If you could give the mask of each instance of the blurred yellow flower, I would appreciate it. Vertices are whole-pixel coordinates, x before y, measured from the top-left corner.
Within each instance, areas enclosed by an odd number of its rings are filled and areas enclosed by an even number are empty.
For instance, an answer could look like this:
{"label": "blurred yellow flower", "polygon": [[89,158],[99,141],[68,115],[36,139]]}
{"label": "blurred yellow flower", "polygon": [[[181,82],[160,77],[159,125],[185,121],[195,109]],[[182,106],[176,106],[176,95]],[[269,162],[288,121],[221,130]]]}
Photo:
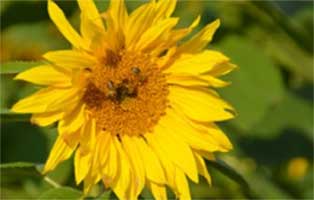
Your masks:
{"label": "blurred yellow flower", "polygon": [[44,173],[54,169],[60,162],[67,159],[75,152],[74,158],[76,183],[84,182],[84,192],[87,193],[93,185],[102,180],[105,186],[111,188],[120,199],[136,199],[146,185],[156,199],[166,199],[166,186],[170,187],[180,199],[190,199],[190,193],[186,176],[197,183],[199,174],[204,176],[210,185],[211,180],[203,158],[214,159],[213,152],[217,151],[226,152],[232,148],[232,144],[214,122],[233,118],[233,108],[219,97],[212,88],[227,86],[229,84],[217,78],[231,71],[235,66],[229,62],[228,58],[219,52],[211,50],[203,50],[211,40],[220,23],[218,19],[207,26],[185,43],[178,45],[179,41],[190,33],[199,24],[200,16],[187,28],[174,29],[180,18],[171,17],[176,5],[176,1],[161,0],[145,3],[130,14],[128,14],[123,0],[112,0],[107,12],[100,14],[92,0],[78,0],[81,13],[80,35],[70,25],[61,9],[51,0],[48,0],[48,10],[50,17],[67,40],[73,45],[73,49],[49,52],[43,55],[48,63],[18,74],[15,78],[47,87],[15,104],[11,110],[20,113],[33,113],[31,121],[41,126],[45,126],[58,121],[58,130],[59,134],[44,168]]}
{"label": "blurred yellow flower", "polygon": [[291,159],[288,164],[288,168],[287,171],[288,173],[288,177],[294,180],[298,180],[303,178],[305,175],[307,171],[309,166],[309,162],[305,159],[307,158],[300,157],[296,157],[296,158]]}

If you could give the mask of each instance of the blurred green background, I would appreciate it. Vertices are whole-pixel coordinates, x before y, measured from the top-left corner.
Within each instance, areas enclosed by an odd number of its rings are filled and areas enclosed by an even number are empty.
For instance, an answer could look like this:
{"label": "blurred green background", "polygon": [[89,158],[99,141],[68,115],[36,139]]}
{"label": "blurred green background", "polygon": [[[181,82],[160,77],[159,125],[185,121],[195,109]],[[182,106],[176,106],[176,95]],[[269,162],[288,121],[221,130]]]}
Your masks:
{"label": "blurred green background", "polygon": [[[239,114],[236,119],[220,124],[234,144],[234,149],[231,153],[218,154],[218,158],[230,167],[208,163],[212,178],[213,186],[209,187],[202,178],[199,185],[190,183],[192,196],[196,199],[223,198],[252,198],[313,199],[313,1],[189,1],[179,1],[175,15],[182,18],[179,26],[185,26],[191,23],[198,14],[203,14],[200,28],[217,18],[221,19],[221,25],[209,47],[224,52],[240,68],[222,79],[233,81],[232,85],[226,88],[219,89],[219,93],[235,107]],[[71,199],[78,198],[81,194],[74,182],[72,161],[66,161],[44,179],[37,170],[46,159],[56,136],[56,128],[52,126],[45,128],[40,128],[30,124],[28,115],[11,115],[8,110],[18,99],[31,93],[37,88],[12,79],[21,68],[35,65],[45,51],[69,48],[69,45],[49,20],[46,7],[46,1],[27,0],[21,1],[8,0],[0,1],[1,29],[1,173],[1,199],[28,198],[42,199],[54,197]],[[79,26],[79,13],[75,1],[58,1],[73,25]],[[115,197],[112,193],[106,191],[100,186],[95,186],[89,198],[105,199]],[[129,11],[140,5],[141,1],[127,1]],[[109,1],[97,1],[97,5],[102,12],[106,9]],[[145,190],[140,198],[149,200],[152,196]],[[29,162],[23,163],[7,164],[14,162]],[[58,189],[58,185],[66,186]]]}

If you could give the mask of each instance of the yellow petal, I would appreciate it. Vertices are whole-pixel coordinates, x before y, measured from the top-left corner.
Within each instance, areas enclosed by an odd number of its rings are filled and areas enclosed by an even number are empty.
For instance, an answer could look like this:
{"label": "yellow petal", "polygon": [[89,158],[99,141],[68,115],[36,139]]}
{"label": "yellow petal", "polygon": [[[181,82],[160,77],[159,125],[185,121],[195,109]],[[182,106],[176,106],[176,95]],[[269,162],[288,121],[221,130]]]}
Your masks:
{"label": "yellow petal", "polygon": [[180,170],[178,169],[176,169],[175,174],[175,183],[177,192],[177,196],[179,199],[190,200],[191,198],[189,187],[185,174]]}
{"label": "yellow petal", "polygon": [[59,96],[59,98],[55,99],[54,102],[53,102],[47,106],[47,110],[70,110],[74,108],[80,102],[81,96],[82,95],[79,90],[78,88],[69,88],[66,93],[62,96]]}
{"label": "yellow petal", "polygon": [[35,84],[44,85],[50,85],[56,87],[66,87],[71,86],[71,78],[65,74],[53,67],[49,65],[43,65],[35,67],[20,73],[14,79],[27,81]]}
{"label": "yellow petal", "polygon": [[173,45],[175,44],[183,38],[193,31],[193,29],[199,25],[201,18],[199,14],[192,22],[189,26],[190,27],[180,29],[176,29],[172,31],[171,32],[169,38],[170,39],[169,43]]}
{"label": "yellow petal", "polygon": [[168,33],[178,22],[178,18],[170,18],[160,21],[155,25],[154,25],[147,29],[147,31],[143,33],[138,42],[135,44],[134,49],[135,50],[143,50],[143,51],[147,50],[152,49],[162,42],[162,39],[165,38]]}
{"label": "yellow petal", "polygon": [[[176,53],[176,49],[177,47],[175,46],[170,48],[169,48],[164,56],[160,57],[156,62],[158,65],[160,69],[166,69],[168,65],[173,62],[175,53]],[[163,50],[167,48],[161,47],[163,48],[159,48],[159,50],[153,52],[155,53],[157,52],[156,56],[160,56],[160,53],[164,52],[160,50]]]}
{"label": "yellow petal", "polygon": [[210,85],[204,80],[202,80],[199,76],[184,74],[172,74],[167,77],[167,83],[169,84],[183,86],[193,86],[206,87]]}
{"label": "yellow petal", "polygon": [[163,185],[157,184],[151,181],[148,181],[148,186],[150,189],[153,195],[156,200],[167,200],[167,198],[166,187]]}
{"label": "yellow petal", "polygon": [[128,20],[128,13],[125,4],[124,0],[111,0],[110,3],[109,9],[108,11],[110,16],[111,22],[110,20],[108,26],[116,31],[124,31],[125,29],[126,24]]}
{"label": "yellow petal", "polygon": [[51,19],[63,35],[74,47],[79,49],[83,49],[87,50],[88,48],[88,46],[78,33],[76,32],[66,18],[66,17],[63,12],[52,0],[48,0],[48,12]]}
{"label": "yellow petal", "polygon": [[[88,175],[90,180],[86,182],[90,182],[90,184],[94,185],[101,179],[103,175],[102,170],[104,169],[100,166],[99,159],[99,154],[103,153],[101,152],[99,152],[99,148],[95,147],[96,145],[95,143],[94,147],[90,153],[91,154],[92,154],[91,166]],[[96,139],[97,137],[100,134],[97,134]],[[110,164],[112,165],[111,162]]]}
{"label": "yellow petal", "polygon": [[74,136],[73,138],[73,142],[72,146],[70,146],[64,141],[62,137],[58,137],[51,151],[47,161],[44,167],[43,173],[47,173],[47,172],[52,170],[61,162],[69,158],[72,154],[76,147],[78,143],[78,141]]}
{"label": "yellow petal", "polygon": [[206,74],[207,75],[200,75],[180,74],[173,74],[175,75],[170,75],[167,77],[167,81],[169,84],[173,84],[181,86],[185,86],[190,87],[190,86],[203,87],[216,87],[218,88],[227,86],[231,83],[230,82],[226,82]]}
{"label": "yellow petal", "polygon": [[204,87],[208,87],[210,86],[208,82],[204,80],[197,76],[182,74],[178,74],[174,75],[169,75],[167,78],[167,83],[169,84],[181,86],[185,86],[190,87],[188,86]]}
{"label": "yellow petal", "polygon": [[[105,33],[106,33],[104,29],[99,28],[95,22],[95,21],[90,18],[89,18],[87,13],[82,12],[80,16],[81,21],[81,25],[80,27],[82,35],[87,44],[88,44],[89,48],[93,50],[94,53],[96,45],[93,43],[100,38],[101,38],[104,40],[106,38]],[[99,43],[98,44],[99,46]]]}
{"label": "yellow petal", "polygon": [[185,74],[198,75],[203,73],[210,72],[216,66],[220,64],[229,62],[229,58],[225,56],[221,53],[217,51],[207,50],[197,54],[183,54],[177,59],[175,63],[165,70],[166,73],[177,74]]}
{"label": "yellow petal", "polygon": [[198,33],[191,39],[187,42],[182,45],[178,48],[178,53],[184,52],[185,53],[196,53],[200,51],[205,47],[207,46],[207,45],[212,39],[215,32],[219,26],[220,24],[220,20],[215,20],[215,21],[211,23],[206,26]]}
{"label": "yellow petal", "polygon": [[215,161],[216,160],[215,156],[212,152],[208,152],[199,150],[195,150],[196,154],[197,153],[204,158],[211,161]]}
{"label": "yellow petal", "polygon": [[[106,181],[107,185],[110,185],[114,180],[118,173],[118,151],[112,139],[108,142],[106,149],[107,147],[108,149],[107,161],[104,166],[100,165],[100,169],[102,173],[103,177],[103,181]],[[115,137],[113,136],[109,135],[111,136],[109,137]],[[109,134],[111,133],[107,133],[105,134]],[[101,152],[100,153],[101,155]]]}
{"label": "yellow petal", "polygon": [[235,116],[229,111],[234,109],[221,99],[214,94],[208,89],[203,89],[183,88],[175,86],[171,86],[169,89],[170,93],[169,94],[169,99],[172,103],[173,109],[180,111],[182,110],[188,118],[198,121],[204,122],[221,121],[233,118]]}
{"label": "yellow petal", "polygon": [[94,185],[99,181],[99,177],[95,176],[91,176],[93,175],[91,173],[87,173],[87,175],[84,180],[83,192],[86,197],[91,190]]}
{"label": "yellow petal", "polygon": [[128,20],[128,13],[125,5],[124,0],[111,0],[110,3],[108,11],[104,15],[105,17],[108,29],[107,40],[108,45],[113,52],[118,53],[125,47],[125,39],[126,31]]}
{"label": "yellow petal", "polygon": [[[168,158],[168,154],[165,155],[165,154],[160,147],[158,143],[157,145],[152,146],[154,150],[159,157],[166,174],[167,178],[167,185],[175,192],[176,196],[180,199],[190,199],[190,193],[188,183],[185,176],[183,172],[180,168],[179,166],[175,166]],[[153,143],[156,141],[152,140],[150,141]],[[178,150],[177,148],[177,152],[180,152],[179,148]]]}
{"label": "yellow petal", "polygon": [[[82,155],[91,155],[91,158],[89,162],[89,170],[87,173],[85,178],[84,179],[84,194],[88,194],[92,187],[93,186],[100,180],[101,180],[103,174],[102,173],[103,168],[99,165],[99,154],[103,153],[98,150],[100,150],[95,143],[96,142],[91,142],[94,143],[93,148],[89,148],[87,152],[86,149],[87,148],[81,148],[82,152]],[[92,136],[94,134],[92,129],[94,129],[95,123],[94,125],[93,122],[95,120],[91,120],[91,122],[92,124],[86,124],[89,126],[90,125],[93,127],[90,127]],[[98,132],[100,133],[96,134],[97,139],[99,139],[99,135],[105,133],[103,132]],[[111,165],[112,165],[111,161],[114,162],[114,160],[111,160],[107,163]],[[111,156],[111,153],[114,154],[114,152],[109,152],[109,156]],[[86,130],[90,128],[86,127],[88,128]],[[90,139],[93,140],[95,139]]]}
{"label": "yellow petal", "polygon": [[163,124],[164,124],[165,127],[170,127],[174,124],[177,125],[172,128],[174,130],[170,133],[176,135],[176,136],[181,138],[194,149],[200,149],[206,151],[211,151],[209,152],[217,151],[220,147],[220,143],[215,141],[215,140],[211,135],[207,134],[206,130],[200,130],[191,126],[189,123],[192,123],[187,121],[189,119],[184,119],[184,116],[181,116],[173,111],[174,110],[168,109],[167,112],[166,116],[159,122]]}
{"label": "yellow petal", "polygon": [[108,159],[111,146],[109,145],[112,145],[113,141],[111,134],[107,132],[101,132],[101,133],[97,135],[96,140],[96,147],[98,154],[96,154],[96,156],[98,160],[99,164],[102,167],[106,165],[104,164],[107,164]]}
{"label": "yellow petal", "polygon": [[55,51],[49,52],[43,55],[44,58],[56,65],[60,67],[72,69],[82,69],[89,68],[93,67],[96,63],[97,62],[95,58],[85,53],[79,51],[69,50],[58,50],[60,51]]}
{"label": "yellow petal", "polygon": [[[171,158],[167,155],[165,153],[160,147],[158,142],[156,142],[153,138],[153,136],[147,135],[147,137],[145,136],[143,136],[147,139],[148,143],[152,149],[159,159],[166,176],[167,184],[171,186],[172,187],[174,187],[174,182],[175,182],[174,178],[175,168],[176,168],[174,164],[171,160]],[[149,139],[150,137],[151,139],[151,140]]]}
{"label": "yellow petal", "polygon": [[72,89],[62,89],[52,88],[48,87],[50,88],[45,88],[40,90],[34,94],[21,100],[14,105],[11,110],[14,112],[21,113],[42,113],[51,111],[55,111],[58,109],[55,107],[50,107],[51,105],[56,103],[57,100],[64,97],[68,97],[69,93],[71,93]]}
{"label": "yellow petal", "polygon": [[173,38],[174,38],[173,41],[178,41],[186,36],[193,31],[193,29],[199,25],[201,18],[199,14],[192,22],[189,27],[180,29],[175,29],[177,30],[172,31],[172,35],[171,35],[170,39]]}
{"label": "yellow petal", "polygon": [[164,184],[165,182],[165,176],[159,160],[155,153],[152,150],[142,138],[138,138],[134,137],[133,139],[135,143],[139,150],[139,152],[143,161],[144,166],[147,178],[148,179],[155,182],[160,184]]}
{"label": "yellow petal", "polygon": [[[174,191],[177,196],[179,196],[180,192],[178,192],[182,190],[182,187],[178,189],[177,184],[178,180],[177,182],[176,172],[179,171],[182,173],[182,170],[173,163],[168,157],[169,157],[160,147],[158,143],[157,143],[151,147],[153,148],[153,149],[156,154],[157,154],[160,161],[165,172],[167,182],[167,186],[168,186]],[[159,195],[163,196],[163,193],[160,194],[159,192],[163,192],[161,191],[164,189],[160,188],[159,187],[157,192],[156,190],[155,193],[158,192],[157,194],[155,195],[161,196]],[[152,140],[151,143],[152,144],[157,141]],[[154,195],[155,197],[154,190],[152,191]],[[148,185],[149,183],[151,181],[148,181]]]}
{"label": "yellow petal", "polygon": [[38,113],[32,115],[31,119],[31,123],[38,124],[36,125],[43,126],[47,126],[59,120],[63,117],[64,113],[63,111],[56,111],[56,112]]}
{"label": "yellow petal", "polygon": [[121,145],[120,141],[117,140],[119,139],[114,139],[114,144],[118,151],[118,158],[120,162],[120,164],[118,170],[118,174],[116,178],[111,187],[113,188],[113,190],[115,193],[119,198],[120,199],[132,199],[131,197],[132,194],[130,190],[130,184],[134,184],[132,183],[131,182],[131,176],[130,171],[131,167],[128,159]]}
{"label": "yellow petal", "polygon": [[225,63],[223,63],[215,65],[214,68],[209,71],[208,74],[212,76],[217,76],[215,77],[221,76],[227,74],[233,70],[237,68],[237,66],[231,63],[227,62]]}
{"label": "yellow petal", "polygon": [[79,184],[86,176],[90,168],[91,160],[91,154],[82,154],[80,149],[79,147],[76,151],[74,158],[75,178],[76,184]]}
{"label": "yellow petal", "polygon": [[198,153],[194,152],[193,152],[196,162],[199,174],[203,176],[207,181],[210,186],[211,184],[211,178],[210,174],[209,174],[205,163],[204,160]]}
{"label": "yellow petal", "polygon": [[202,123],[192,122],[191,125],[193,126],[201,132],[205,133],[209,135],[210,135],[220,148],[217,150],[224,152],[230,151],[233,147],[229,139],[219,127],[213,123]]}
{"label": "yellow petal", "polygon": [[[97,25],[97,27],[103,30],[105,30],[103,22],[101,17],[93,0],[78,0],[78,2],[81,12],[96,25]],[[81,29],[84,30],[84,28]]]}
{"label": "yellow petal", "polygon": [[158,1],[156,6],[157,8],[156,19],[154,20],[157,20],[170,17],[174,11],[176,6],[177,0],[161,0],[159,1]]}
{"label": "yellow petal", "polygon": [[140,33],[144,32],[150,27],[154,20],[156,8],[155,2],[151,0],[151,2],[145,4],[138,8],[130,15],[127,26],[126,31],[126,47],[128,48],[133,45],[136,44],[140,36],[139,32]]}
{"label": "yellow petal", "polygon": [[[138,196],[142,190],[145,184],[145,169],[143,163],[143,158],[141,157],[140,150],[136,144],[133,137],[127,136],[129,135],[125,135],[121,137],[121,138],[123,146],[128,157],[132,168],[133,174],[134,172],[135,178],[134,182],[135,192],[136,196]],[[133,136],[136,137],[138,136]]]}
{"label": "yellow petal", "polygon": [[169,66],[175,61],[176,61],[178,56],[180,55],[176,52],[177,50],[177,44],[180,40],[193,31],[194,28],[199,24],[200,20],[200,16],[198,16],[192,23],[188,28],[179,29],[173,30],[168,34],[168,38],[162,43],[155,47],[151,54],[155,56],[159,56],[166,50],[167,50],[166,54],[158,59],[158,65],[159,65],[161,69],[165,69]]}
{"label": "yellow petal", "polygon": [[172,133],[174,130],[170,127],[164,126],[161,121],[155,128],[153,133],[146,133],[144,138],[147,138],[149,145],[153,147],[154,149],[159,148],[163,151],[163,155],[169,158],[177,167],[182,169],[194,182],[198,182],[197,170],[194,158],[191,150],[189,146],[184,142],[183,142],[181,138]]}
{"label": "yellow petal", "polygon": [[225,87],[231,84],[231,82],[227,82],[214,77],[210,75],[206,74],[207,75],[202,75],[199,77],[203,80],[207,81],[209,85],[209,86],[213,87],[222,88],[220,87]]}
{"label": "yellow petal", "polygon": [[106,36],[108,45],[113,52],[119,53],[124,46],[125,42],[126,26],[128,22],[128,15],[124,0],[111,0],[110,3],[108,11],[105,13],[105,17],[108,29],[107,35]]}
{"label": "yellow petal", "polygon": [[92,43],[99,37],[105,37],[105,28],[103,23],[102,18],[99,13],[96,6],[95,5],[93,0],[78,0],[78,2],[81,12],[81,22],[80,29],[83,37],[89,46],[94,52],[94,48]]}
{"label": "yellow petal", "polygon": [[59,134],[65,134],[74,132],[78,130],[83,124],[85,120],[85,104],[78,104],[74,110],[66,114],[63,118],[59,123],[58,126],[58,130]]}
{"label": "yellow petal", "polygon": [[217,141],[219,141],[221,147],[224,148],[225,152],[229,151],[234,148],[232,144],[226,135],[218,126],[213,123],[210,123],[212,124],[205,126],[208,127],[208,134],[212,135],[216,140]]}
{"label": "yellow petal", "polygon": [[[176,112],[169,109],[165,118],[164,123],[168,122],[170,124],[178,124],[176,133],[181,135],[186,141],[188,143],[195,149],[199,149],[205,151],[211,152],[216,151],[226,152],[231,150],[233,147],[229,139],[219,127],[213,123],[199,123],[195,121],[190,120],[186,117],[180,112]],[[200,137],[201,139],[203,141],[200,141]]]}
{"label": "yellow petal", "polygon": [[80,147],[83,154],[91,152],[96,142],[96,122],[94,118],[91,118],[87,119],[86,117],[85,123],[81,129],[80,134],[81,135],[80,142]]}

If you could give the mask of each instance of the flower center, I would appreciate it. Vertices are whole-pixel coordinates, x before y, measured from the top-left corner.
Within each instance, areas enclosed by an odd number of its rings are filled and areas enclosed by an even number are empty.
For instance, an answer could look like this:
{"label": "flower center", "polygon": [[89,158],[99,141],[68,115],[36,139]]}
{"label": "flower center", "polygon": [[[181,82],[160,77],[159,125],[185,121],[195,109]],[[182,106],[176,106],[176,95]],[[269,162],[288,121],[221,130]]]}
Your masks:
{"label": "flower center", "polygon": [[132,135],[140,135],[151,130],[165,112],[167,105],[167,100],[168,90],[165,76],[149,56],[141,53],[123,52],[119,55],[115,55],[107,52],[107,56],[105,64],[96,66],[92,71],[84,96],[84,100],[87,104],[87,108],[95,118],[98,126],[104,130],[116,135],[121,135],[125,134]]}

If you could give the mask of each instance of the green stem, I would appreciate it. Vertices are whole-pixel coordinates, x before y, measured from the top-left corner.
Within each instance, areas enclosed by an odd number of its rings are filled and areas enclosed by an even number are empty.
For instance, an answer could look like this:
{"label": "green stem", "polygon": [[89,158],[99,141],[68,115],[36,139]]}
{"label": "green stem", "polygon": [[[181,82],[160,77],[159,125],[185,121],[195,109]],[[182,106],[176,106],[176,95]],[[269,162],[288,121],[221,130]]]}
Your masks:
{"label": "green stem", "polygon": [[45,176],[44,179],[44,181],[48,182],[47,183],[55,188],[59,188],[62,186],[56,182],[48,177],[49,176]]}

